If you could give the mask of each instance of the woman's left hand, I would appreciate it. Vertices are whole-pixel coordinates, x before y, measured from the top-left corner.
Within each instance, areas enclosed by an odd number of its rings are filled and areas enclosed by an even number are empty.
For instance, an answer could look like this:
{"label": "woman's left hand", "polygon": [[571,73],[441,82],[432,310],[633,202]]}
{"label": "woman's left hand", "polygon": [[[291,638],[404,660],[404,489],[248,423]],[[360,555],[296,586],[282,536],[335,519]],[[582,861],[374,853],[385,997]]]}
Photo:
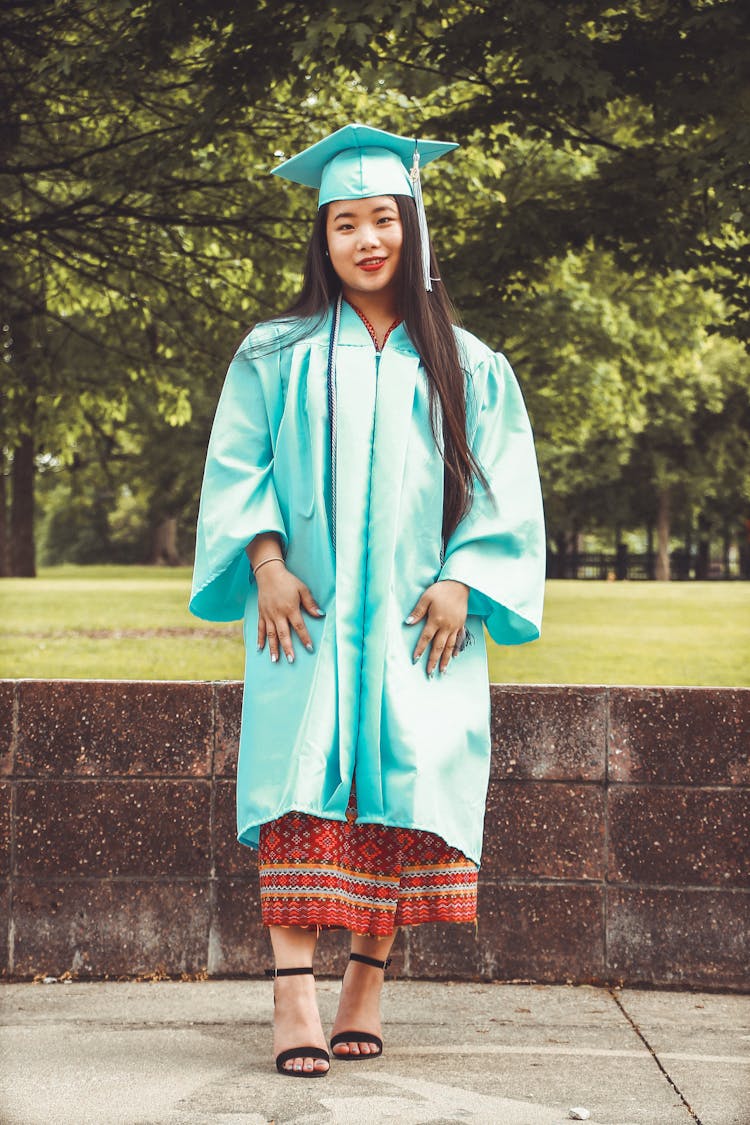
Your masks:
{"label": "woman's left hand", "polygon": [[469,587],[463,582],[445,579],[434,583],[425,590],[406,620],[405,624],[414,624],[426,617],[425,623],[413,654],[415,664],[431,641],[431,647],[426,670],[431,676],[439,662],[440,673],[445,672],[454,653],[459,632],[463,628],[467,614]]}

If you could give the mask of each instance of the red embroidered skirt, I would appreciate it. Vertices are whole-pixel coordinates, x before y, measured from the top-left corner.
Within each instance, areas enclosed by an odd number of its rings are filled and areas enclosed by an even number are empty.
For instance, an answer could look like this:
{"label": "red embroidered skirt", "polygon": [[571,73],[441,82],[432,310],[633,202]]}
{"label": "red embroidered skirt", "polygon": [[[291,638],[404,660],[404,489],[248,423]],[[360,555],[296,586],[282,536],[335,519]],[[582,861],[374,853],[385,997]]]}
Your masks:
{"label": "red embroidered skirt", "polygon": [[344,928],[358,934],[380,937],[392,934],[396,927],[436,921],[473,922],[476,917],[478,867],[460,852],[447,846],[439,836],[425,831],[363,823],[331,821],[294,811],[261,827],[259,845],[260,892],[262,920],[265,925]]}

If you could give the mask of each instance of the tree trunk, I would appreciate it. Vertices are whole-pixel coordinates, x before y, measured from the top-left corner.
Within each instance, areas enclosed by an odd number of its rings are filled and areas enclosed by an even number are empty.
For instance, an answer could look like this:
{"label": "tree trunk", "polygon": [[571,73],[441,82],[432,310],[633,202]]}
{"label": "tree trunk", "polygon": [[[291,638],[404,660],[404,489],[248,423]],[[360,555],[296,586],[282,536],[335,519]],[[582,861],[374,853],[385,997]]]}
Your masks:
{"label": "tree trunk", "polygon": [[657,581],[669,581],[670,577],[669,543],[670,535],[670,495],[668,486],[664,486],[660,491],[658,497],[657,530],[657,552],[655,568],[655,577]]}
{"label": "tree trunk", "polygon": [[687,526],[685,536],[685,572],[685,578],[689,579],[691,575],[692,565],[693,535],[692,521]]}
{"label": "tree trunk", "polygon": [[580,544],[580,539],[578,530],[575,525],[571,533],[570,573],[571,578],[578,579]]}
{"label": "tree trunk", "polygon": [[710,561],[710,541],[706,538],[700,538],[698,546],[698,551],[696,563],[696,579],[703,581],[707,581],[709,577]]}
{"label": "tree trunk", "polygon": [[32,434],[24,434],[19,445],[14,450],[12,466],[12,499],[10,520],[11,538],[11,574],[17,577],[36,577],[35,558],[34,519],[35,510],[34,499],[35,442]]}
{"label": "tree trunk", "polygon": [[152,536],[152,564],[156,565],[163,564],[171,566],[180,566],[180,559],[177,547],[177,519],[173,517],[164,517],[155,527]]}
{"label": "tree trunk", "polygon": [[655,562],[654,539],[654,526],[652,522],[648,522],[646,529],[647,536],[646,549],[646,571],[648,580],[654,580],[655,576]]}
{"label": "tree trunk", "polygon": [[722,537],[722,575],[724,580],[728,580],[731,576],[730,569],[730,559],[732,542],[732,538],[728,529],[725,526]]}
{"label": "tree trunk", "polygon": [[739,548],[740,558],[740,578],[750,580],[750,519],[746,519],[744,523],[745,537],[740,542]]}
{"label": "tree trunk", "polygon": [[560,579],[567,578],[567,538],[565,532],[560,532],[555,536],[556,550],[556,572],[554,577]]}
{"label": "tree trunk", "polygon": [[18,577],[35,577],[35,457],[37,441],[37,424],[38,364],[35,360],[33,342],[33,317],[43,310],[43,304],[35,293],[33,311],[20,314],[16,311],[9,320],[12,340],[11,362],[18,373],[16,377],[24,389],[23,395],[16,399],[15,420],[11,433],[18,434],[18,444],[13,447],[10,478],[9,549],[10,573]]}
{"label": "tree trunk", "polygon": [[704,581],[709,579],[711,546],[707,520],[702,516],[699,517],[698,532],[698,547],[696,565],[696,579]]}
{"label": "tree trunk", "polygon": [[627,544],[618,541],[616,545],[615,578],[619,581],[627,580],[629,563],[628,555],[629,555]]}
{"label": "tree trunk", "polygon": [[0,577],[6,577],[10,575],[9,539],[7,493],[7,480],[6,476],[7,456],[5,451],[0,448]]}

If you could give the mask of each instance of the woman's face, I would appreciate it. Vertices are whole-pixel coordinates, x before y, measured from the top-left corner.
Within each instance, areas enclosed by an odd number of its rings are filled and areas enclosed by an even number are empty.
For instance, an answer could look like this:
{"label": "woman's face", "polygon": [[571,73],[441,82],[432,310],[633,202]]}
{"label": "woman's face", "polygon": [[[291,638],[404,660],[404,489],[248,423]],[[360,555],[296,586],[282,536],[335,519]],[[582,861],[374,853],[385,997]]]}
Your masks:
{"label": "woman's face", "polygon": [[403,240],[403,230],[397,204],[391,196],[379,196],[356,200],[334,201],[328,205],[326,224],[327,243],[331,264],[342,282],[344,293],[352,296],[382,294],[387,291],[395,290]]}

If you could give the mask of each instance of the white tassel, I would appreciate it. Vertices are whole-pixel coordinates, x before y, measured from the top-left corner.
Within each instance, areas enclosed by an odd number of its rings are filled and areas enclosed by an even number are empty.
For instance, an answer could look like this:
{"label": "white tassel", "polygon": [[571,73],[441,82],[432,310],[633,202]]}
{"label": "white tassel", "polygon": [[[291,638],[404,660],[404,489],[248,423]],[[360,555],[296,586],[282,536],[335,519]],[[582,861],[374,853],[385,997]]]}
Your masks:
{"label": "white tassel", "polygon": [[415,147],[412,166],[410,173],[417,213],[420,234],[425,290],[432,291],[432,281],[430,275],[430,261],[429,236],[421,186],[419,163],[420,159],[418,148]]}

